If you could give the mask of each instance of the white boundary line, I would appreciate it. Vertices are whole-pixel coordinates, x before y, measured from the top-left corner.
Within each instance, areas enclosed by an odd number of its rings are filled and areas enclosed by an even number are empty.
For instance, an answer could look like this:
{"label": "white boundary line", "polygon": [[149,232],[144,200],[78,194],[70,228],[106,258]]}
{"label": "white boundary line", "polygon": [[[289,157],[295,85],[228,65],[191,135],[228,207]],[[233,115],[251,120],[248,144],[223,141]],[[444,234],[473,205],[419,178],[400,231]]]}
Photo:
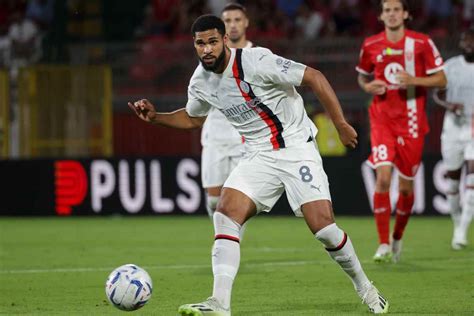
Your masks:
{"label": "white boundary line", "polygon": [[[0,270],[0,275],[11,274],[30,274],[53,273],[66,273],[91,272],[112,271],[115,267],[86,267],[84,268],[63,268],[41,269],[24,269]],[[272,267],[285,266],[321,265],[333,265],[337,264],[329,260],[320,261],[314,260],[303,260],[299,261],[262,262],[254,263],[241,263],[241,267],[246,268]],[[202,264],[200,265],[172,265],[150,266],[143,266],[144,269],[149,270],[182,270],[211,268],[211,264]],[[472,258],[461,258],[457,259],[451,258],[444,260],[437,260],[438,263],[443,261],[447,263],[452,262],[474,262],[474,257]],[[362,260],[363,264],[373,263],[373,260]]]}

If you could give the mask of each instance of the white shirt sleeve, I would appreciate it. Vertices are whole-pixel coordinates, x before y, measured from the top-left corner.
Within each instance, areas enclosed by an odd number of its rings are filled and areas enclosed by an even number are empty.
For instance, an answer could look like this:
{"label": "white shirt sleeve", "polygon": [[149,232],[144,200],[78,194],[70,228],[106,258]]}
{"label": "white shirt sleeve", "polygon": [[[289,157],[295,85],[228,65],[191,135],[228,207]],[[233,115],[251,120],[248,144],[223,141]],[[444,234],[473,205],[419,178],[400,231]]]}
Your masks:
{"label": "white shirt sleeve", "polygon": [[186,111],[190,117],[202,117],[207,116],[209,112],[211,107],[208,103],[203,100],[199,98],[197,90],[196,91],[196,86],[192,84],[188,87],[188,100],[186,106]]}
{"label": "white shirt sleeve", "polygon": [[274,54],[270,50],[263,48],[254,48],[254,54],[253,58],[255,67],[255,76],[264,81],[264,82],[277,84],[298,86],[301,85],[306,67],[306,65],[285,58]]}

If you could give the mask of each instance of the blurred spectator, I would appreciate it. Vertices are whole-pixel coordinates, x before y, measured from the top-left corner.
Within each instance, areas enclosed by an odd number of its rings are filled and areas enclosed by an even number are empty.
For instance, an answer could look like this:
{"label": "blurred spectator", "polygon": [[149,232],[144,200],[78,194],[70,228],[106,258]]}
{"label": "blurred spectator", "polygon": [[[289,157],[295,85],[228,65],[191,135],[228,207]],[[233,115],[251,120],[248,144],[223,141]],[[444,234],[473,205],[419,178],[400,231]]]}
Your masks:
{"label": "blurred spectator", "polygon": [[13,77],[16,77],[19,68],[38,61],[41,55],[41,48],[40,46],[41,40],[37,26],[33,21],[25,17],[25,13],[22,11],[17,11],[12,14],[12,22],[9,28],[8,34],[8,38],[10,46],[9,51],[9,61]]}
{"label": "blurred spectator", "polygon": [[361,23],[362,31],[361,35],[368,36],[371,34],[375,34],[383,30],[383,24],[379,21],[380,9],[379,4],[379,0],[361,0],[359,5],[359,9],[362,14]]}
{"label": "blurred spectator", "polygon": [[26,17],[34,21],[40,28],[44,30],[48,28],[52,21],[54,12],[54,0],[29,0],[26,10]]}
{"label": "blurred spectator", "polygon": [[331,2],[333,10],[333,20],[335,24],[335,30],[337,35],[358,35],[361,33],[360,24],[360,13],[358,9],[359,4],[359,0],[335,0]]}
{"label": "blurred spectator", "polygon": [[135,31],[135,35],[140,37],[145,36],[167,36],[172,34],[175,27],[176,27],[179,11],[182,6],[180,0],[154,0],[144,7],[143,22]]}
{"label": "blurred spectator", "polygon": [[474,23],[474,0],[463,0],[463,12],[462,17],[463,15],[464,26],[467,27],[472,26]]}
{"label": "blurred spectator", "polygon": [[303,2],[298,9],[298,14],[296,18],[295,24],[297,29],[297,35],[301,36],[305,39],[309,40],[317,38],[320,34],[325,22],[324,19],[323,14],[310,8],[307,3]]}
{"label": "blurred spectator", "polygon": [[9,42],[7,35],[10,16],[11,12],[9,2],[11,1],[5,0],[0,0],[0,68],[6,66],[7,52],[8,52]]}
{"label": "blurred spectator", "polygon": [[426,30],[431,36],[436,37],[443,37],[447,36],[450,28],[451,23],[451,19],[450,19],[453,15],[453,8],[451,0],[424,0],[424,14],[427,18]]}
{"label": "blurred spectator", "polygon": [[211,14],[218,16],[221,16],[221,13],[226,4],[230,2],[234,2],[236,1],[222,0],[207,0],[207,6],[209,9]]}
{"label": "blurred spectator", "polygon": [[282,12],[288,17],[292,20],[296,15],[300,6],[304,3],[304,0],[277,0],[277,8]]}

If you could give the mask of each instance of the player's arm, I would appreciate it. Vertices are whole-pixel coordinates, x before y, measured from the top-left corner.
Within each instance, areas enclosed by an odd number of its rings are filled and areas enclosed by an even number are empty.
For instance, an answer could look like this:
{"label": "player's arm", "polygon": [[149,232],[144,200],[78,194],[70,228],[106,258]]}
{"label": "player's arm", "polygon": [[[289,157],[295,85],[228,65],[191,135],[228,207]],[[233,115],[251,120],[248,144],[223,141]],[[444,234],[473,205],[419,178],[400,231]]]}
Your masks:
{"label": "player's arm", "polygon": [[357,134],[353,127],[345,120],[341,106],[337,97],[334,91],[324,75],[321,72],[310,67],[306,67],[301,85],[309,86],[316,95],[333,122],[338,132],[340,138],[343,144],[354,149],[357,144]]}
{"label": "player's arm", "polygon": [[436,104],[437,104],[445,108],[449,111],[451,111],[458,115],[462,114],[463,106],[462,104],[448,102],[446,99],[446,89],[435,89],[433,92],[433,98]]}
{"label": "player's arm", "polygon": [[193,117],[189,116],[184,107],[172,112],[168,112],[160,113],[156,111],[152,103],[145,99],[143,99],[133,103],[129,102],[128,105],[136,114],[139,118],[147,122],[163,126],[176,128],[181,129],[190,129],[197,128],[201,127],[204,123],[206,117]]}
{"label": "player's arm", "polygon": [[397,77],[400,85],[405,86],[419,86],[429,88],[443,88],[447,85],[447,80],[444,72],[445,71],[441,70],[433,74],[423,77],[418,77],[412,76],[405,71],[402,71],[397,74]]}
{"label": "player's arm", "polygon": [[381,95],[385,93],[387,85],[385,81],[378,79],[373,80],[367,75],[360,73],[358,75],[358,83],[361,88],[361,89],[367,93],[374,95]]}

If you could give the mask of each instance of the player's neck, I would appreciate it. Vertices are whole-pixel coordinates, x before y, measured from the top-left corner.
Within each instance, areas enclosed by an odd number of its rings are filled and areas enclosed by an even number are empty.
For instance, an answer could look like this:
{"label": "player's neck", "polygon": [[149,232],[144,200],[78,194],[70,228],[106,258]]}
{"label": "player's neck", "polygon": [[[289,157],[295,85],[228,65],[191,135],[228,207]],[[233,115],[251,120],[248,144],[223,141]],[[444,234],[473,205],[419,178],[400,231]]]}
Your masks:
{"label": "player's neck", "polygon": [[391,42],[395,43],[399,41],[404,37],[405,33],[405,29],[403,25],[395,29],[386,28],[385,31],[387,40]]}
{"label": "player's neck", "polygon": [[233,48],[245,48],[247,44],[248,41],[247,41],[245,36],[242,36],[239,40],[235,42],[229,41],[228,43],[228,47]]}
{"label": "player's neck", "polygon": [[218,69],[214,71],[214,73],[219,74],[223,73],[224,71],[227,67],[229,63],[231,55],[231,53],[230,49],[226,46],[225,47],[225,60],[222,64],[222,66]]}

